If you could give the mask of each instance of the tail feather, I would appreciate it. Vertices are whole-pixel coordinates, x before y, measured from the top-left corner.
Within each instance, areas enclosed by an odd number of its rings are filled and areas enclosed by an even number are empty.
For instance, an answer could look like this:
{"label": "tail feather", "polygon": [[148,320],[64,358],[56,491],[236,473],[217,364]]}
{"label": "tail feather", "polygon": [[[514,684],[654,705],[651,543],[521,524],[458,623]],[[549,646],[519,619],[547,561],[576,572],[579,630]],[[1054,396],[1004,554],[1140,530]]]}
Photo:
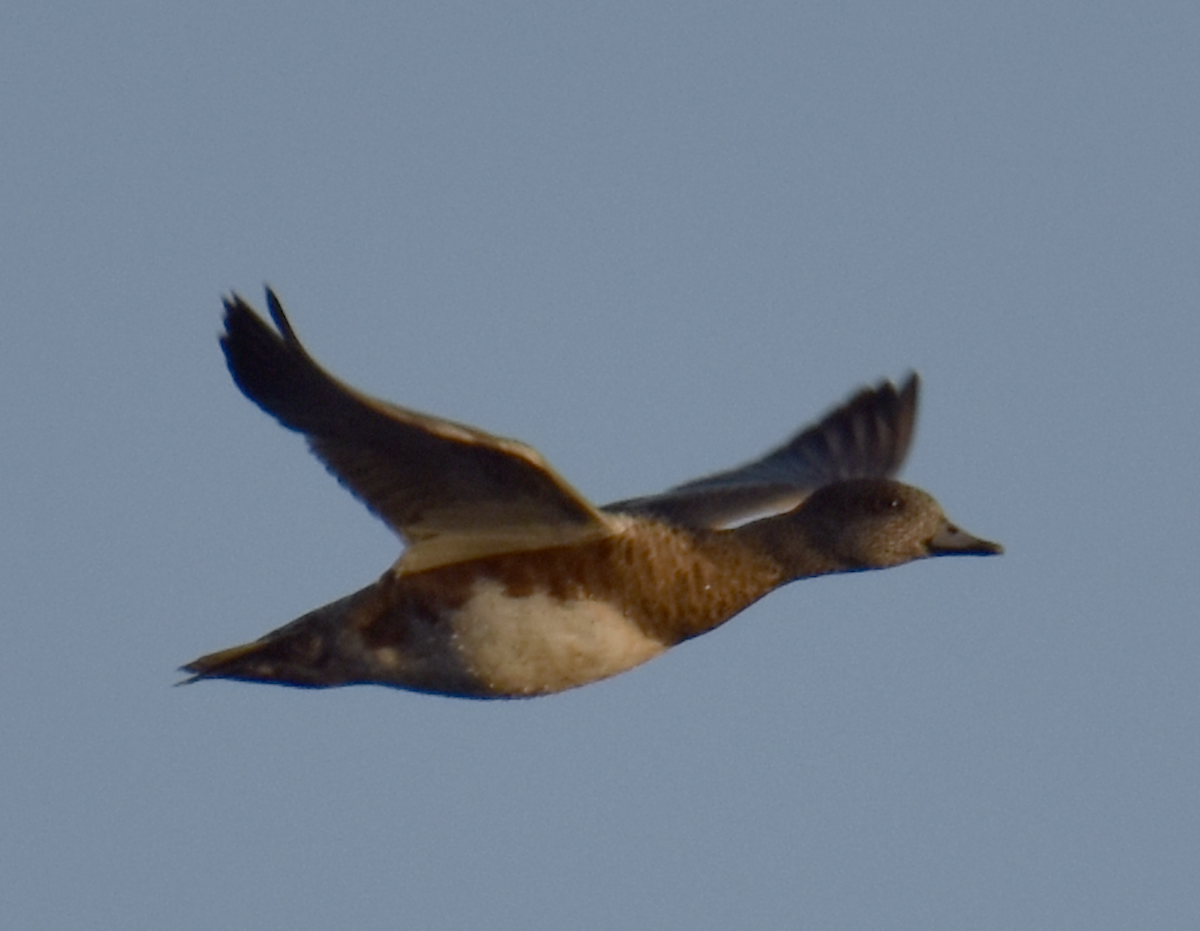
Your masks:
{"label": "tail feather", "polygon": [[339,648],[339,642],[347,627],[349,612],[369,601],[375,586],[370,587],[317,609],[255,641],[204,655],[182,667],[181,671],[192,674],[178,684],[188,684],[204,679],[227,679],[314,688],[339,686],[362,680],[362,669],[356,666],[353,657],[345,656]]}
{"label": "tail feather", "polygon": [[208,678],[248,679],[255,681],[273,681],[270,668],[272,664],[261,655],[264,650],[264,641],[260,640],[217,651],[203,656],[180,668],[180,671],[192,673],[190,677],[177,684],[184,685]]}

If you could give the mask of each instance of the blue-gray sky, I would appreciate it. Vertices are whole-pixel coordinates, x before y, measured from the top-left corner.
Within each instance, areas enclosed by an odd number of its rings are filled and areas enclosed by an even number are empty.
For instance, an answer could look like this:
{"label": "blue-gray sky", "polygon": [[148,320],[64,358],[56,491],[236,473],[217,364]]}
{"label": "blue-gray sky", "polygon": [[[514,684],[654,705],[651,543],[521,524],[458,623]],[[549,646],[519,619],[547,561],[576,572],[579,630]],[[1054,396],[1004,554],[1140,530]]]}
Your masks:
{"label": "blue-gray sky", "polygon": [[[0,382],[3,393],[0,684],[0,907],[12,928],[915,928],[1191,928],[1200,909],[1200,644],[1196,558],[1200,316],[1200,8],[1193,3],[617,3],[587,5],[450,3],[8,4],[0,15]],[[925,388],[917,441],[904,477],[936,494],[960,524],[1009,548],[1000,560],[946,560],[791,585],[713,633],[620,678],[560,696],[519,703],[471,703],[366,687],[312,693],[227,682],[172,689],[180,662],[256,636],[375,578],[398,555],[397,543],[286,433],[236,393],[217,347],[221,293],[235,288],[260,306],[263,281],[276,287],[313,354],[344,379],[378,395],[533,443],[583,492],[601,501],[645,493],[755,456],[865,383],[919,369]]]}

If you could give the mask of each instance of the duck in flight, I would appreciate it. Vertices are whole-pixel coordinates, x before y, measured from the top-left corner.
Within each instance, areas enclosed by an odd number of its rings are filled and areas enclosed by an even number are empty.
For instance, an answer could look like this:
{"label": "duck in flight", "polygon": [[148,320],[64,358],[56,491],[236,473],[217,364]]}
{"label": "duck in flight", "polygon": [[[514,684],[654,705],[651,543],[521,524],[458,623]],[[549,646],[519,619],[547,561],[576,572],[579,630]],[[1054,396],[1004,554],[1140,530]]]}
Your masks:
{"label": "duck in flight", "polygon": [[975,537],[949,522],[931,495],[893,479],[907,454],[915,423],[919,379],[912,373],[899,390],[888,382],[866,389],[759,460],[677,486],[661,494],[596,506],[577,492],[528,445],[368,397],[323,371],[301,345],[273,291],[266,290],[272,327],[236,294],[225,301],[225,332],[220,340],[234,381],[248,398],[286,427],[305,435],[312,451],[342,483],[408,544],[401,556],[377,581],[251,642],[204,656],[183,667],[192,680],[221,678],[313,688],[372,683],[437,694],[477,698],[529,697],[573,688],[621,673],[720,625],[782,584],[818,575],[890,567],[931,556],[999,554],[1001,546]]}

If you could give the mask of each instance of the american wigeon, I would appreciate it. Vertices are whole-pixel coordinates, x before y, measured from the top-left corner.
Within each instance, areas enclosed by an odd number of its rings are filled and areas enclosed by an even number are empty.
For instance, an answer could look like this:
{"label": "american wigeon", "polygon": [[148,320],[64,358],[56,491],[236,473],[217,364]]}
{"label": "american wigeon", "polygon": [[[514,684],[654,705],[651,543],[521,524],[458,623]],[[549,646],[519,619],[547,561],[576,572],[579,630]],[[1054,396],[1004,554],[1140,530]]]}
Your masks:
{"label": "american wigeon", "polygon": [[226,301],[223,347],[233,378],[245,395],[286,427],[305,434],[311,449],[342,482],[409,545],[379,580],[248,644],[204,656],[184,667],[191,679],[224,678],[310,687],[373,683],[432,693],[479,698],[535,696],[579,686],[623,672],[721,624],[780,585],[810,576],[893,566],[929,556],[1001,553],[1001,546],[973,537],[950,523],[931,495],[892,479],[906,457],[916,417],[918,379],[913,373],[899,390],[887,382],[865,390],[758,461],[678,486],[664,493],[596,507],[578,493],[529,446],[380,401],[340,383],[318,366],[301,345],[273,292],[266,299],[277,333],[236,294]]}

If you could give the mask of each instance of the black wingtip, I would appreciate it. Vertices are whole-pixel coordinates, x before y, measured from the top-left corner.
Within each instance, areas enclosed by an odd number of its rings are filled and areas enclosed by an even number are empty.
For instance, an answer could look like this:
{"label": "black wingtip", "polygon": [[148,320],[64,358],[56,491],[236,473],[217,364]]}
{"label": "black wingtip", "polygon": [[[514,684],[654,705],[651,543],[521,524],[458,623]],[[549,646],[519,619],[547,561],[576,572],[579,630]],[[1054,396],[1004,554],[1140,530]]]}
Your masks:
{"label": "black wingtip", "polygon": [[266,287],[268,314],[261,314],[235,292],[225,299],[224,331],[220,338],[220,344],[234,382],[244,395],[286,427],[301,432],[320,432],[329,429],[344,412],[338,407],[341,390],[310,356],[297,338],[274,291]]}
{"label": "black wingtip", "polygon": [[882,383],[879,390],[887,389],[891,399],[889,404],[895,404],[890,415],[891,428],[893,432],[890,453],[891,465],[886,474],[893,476],[901,470],[914,441],[919,407],[920,383],[919,374],[914,370],[910,370],[898,389],[889,381]]}
{"label": "black wingtip", "polygon": [[281,302],[270,285],[265,285],[266,298],[269,314],[285,340],[289,344],[299,345],[299,341],[286,315]]}
{"label": "black wingtip", "polygon": [[[278,409],[289,393],[295,391],[297,380],[304,376],[304,365],[298,365],[295,356],[299,347],[289,329],[279,332],[235,291],[224,302],[224,331],[220,337],[220,344],[233,380],[245,395],[269,413],[279,417]],[[271,316],[283,330],[287,323],[276,298],[271,305]],[[274,295],[268,290],[269,302]]]}
{"label": "black wingtip", "polygon": [[252,306],[235,291],[231,291],[228,296],[222,298],[224,310],[224,331],[220,337],[220,342],[228,357],[230,341],[236,338],[235,334],[249,330],[267,329]]}
{"label": "black wingtip", "polygon": [[[225,314],[226,333],[222,337],[222,344],[228,339],[232,330],[252,321],[261,327],[261,319],[253,307],[235,291],[231,291],[227,296],[222,298]],[[269,315],[283,338],[287,343],[300,344],[275,291],[268,285],[264,285]]]}

